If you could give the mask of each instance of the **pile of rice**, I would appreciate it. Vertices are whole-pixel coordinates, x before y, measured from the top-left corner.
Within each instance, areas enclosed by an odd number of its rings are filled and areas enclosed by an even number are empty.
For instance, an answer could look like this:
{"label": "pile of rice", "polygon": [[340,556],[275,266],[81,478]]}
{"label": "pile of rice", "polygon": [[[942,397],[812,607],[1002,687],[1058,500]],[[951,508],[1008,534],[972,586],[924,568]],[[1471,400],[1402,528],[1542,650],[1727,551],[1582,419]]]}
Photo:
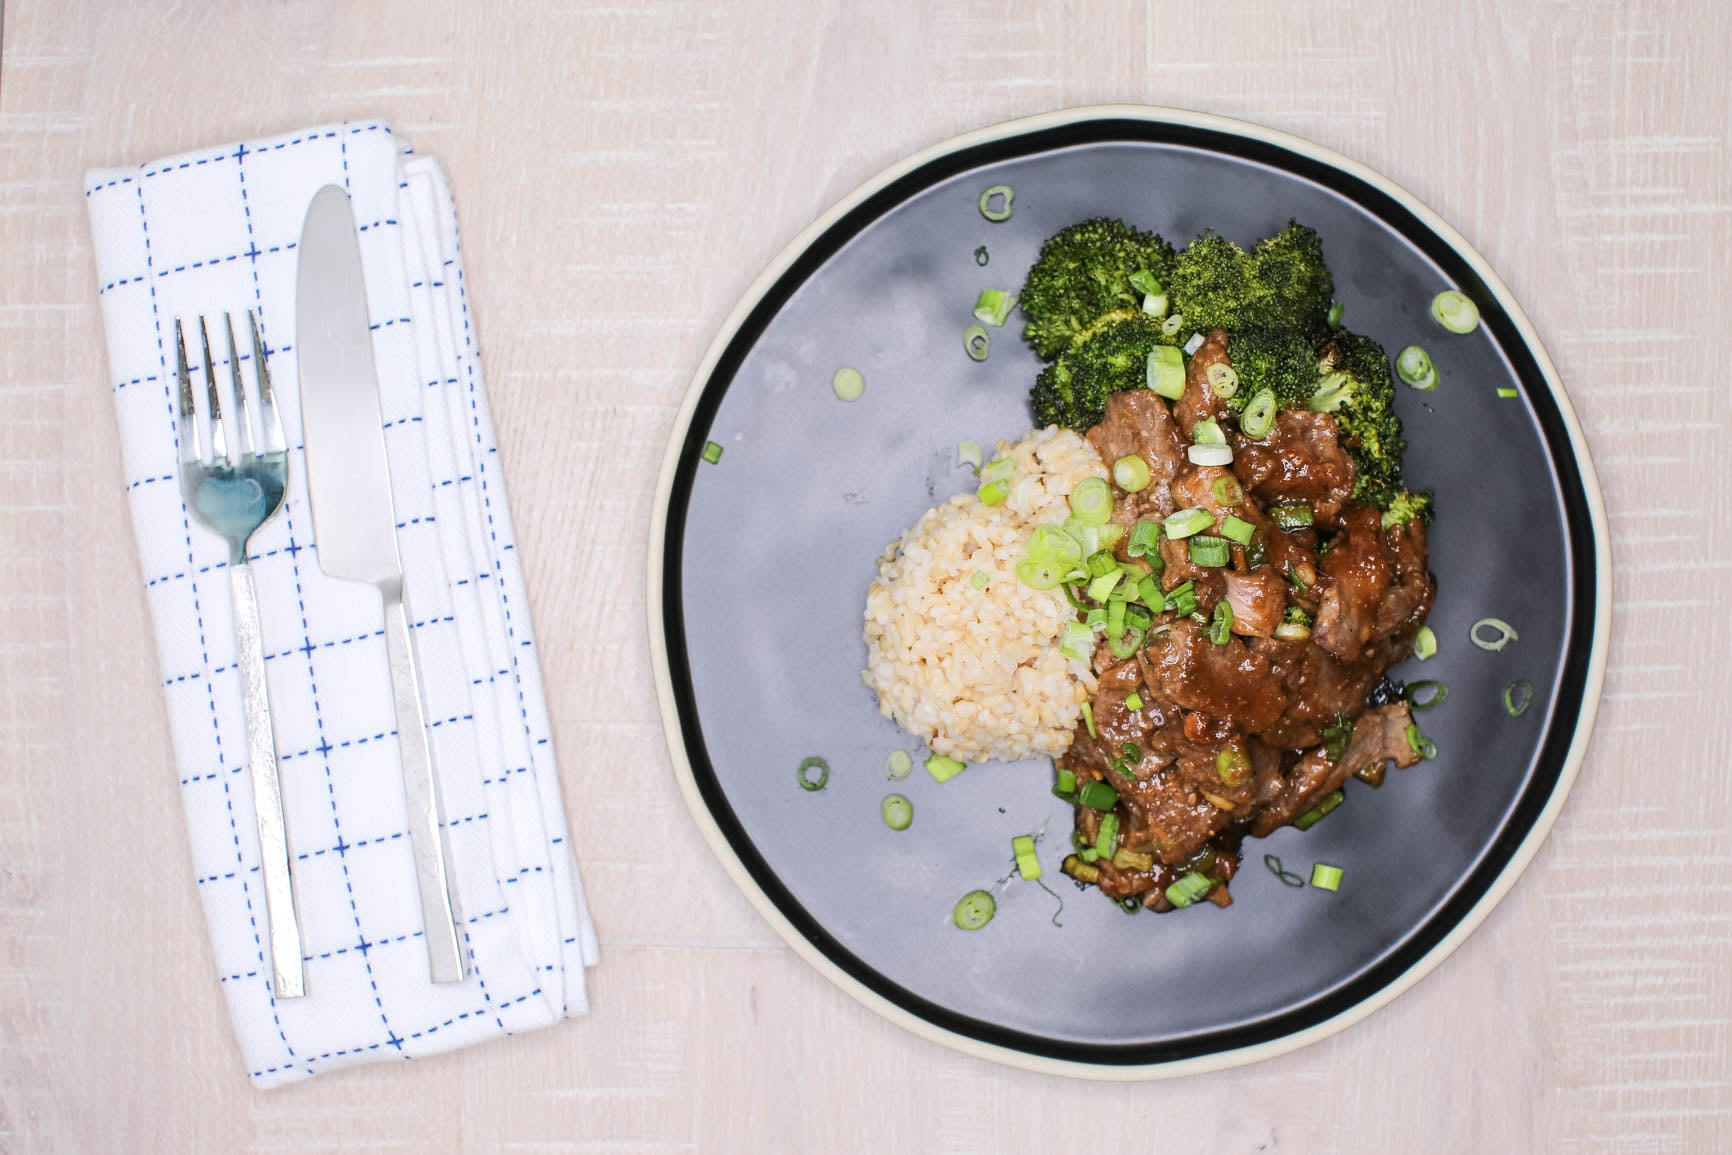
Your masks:
{"label": "pile of rice", "polygon": [[[1062,523],[1069,514],[1068,495],[1083,478],[1108,476],[1095,450],[1077,433],[1052,426],[1015,443],[999,442],[998,457],[1013,457],[1017,465],[1006,501],[987,507],[969,491],[929,511],[879,558],[880,579],[869,586],[864,628],[870,663],[862,679],[879,693],[881,712],[924,740],[934,752],[969,762],[1054,756],[1069,748],[1082,705],[1096,685],[1088,662],[1066,658],[1058,650],[1060,634],[1075,614],[1060,590],[1034,591],[1015,578],[1029,535],[1037,525]],[[972,584],[977,571],[989,575],[984,590]]]}

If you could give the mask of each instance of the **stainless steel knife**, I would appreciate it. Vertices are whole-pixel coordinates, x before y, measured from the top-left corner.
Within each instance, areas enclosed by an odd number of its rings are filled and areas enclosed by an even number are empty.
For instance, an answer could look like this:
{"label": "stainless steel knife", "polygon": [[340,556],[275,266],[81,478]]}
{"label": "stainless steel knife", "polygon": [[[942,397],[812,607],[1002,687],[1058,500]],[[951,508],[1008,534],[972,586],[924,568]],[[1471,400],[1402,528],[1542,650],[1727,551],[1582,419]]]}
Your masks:
{"label": "stainless steel knife", "polygon": [[383,598],[386,647],[395,704],[405,800],[432,981],[461,982],[466,972],[457,930],[458,908],[449,884],[442,807],[433,770],[403,592],[403,581],[358,234],[348,195],[338,186],[325,186],[313,197],[299,241],[296,335],[307,476],[318,559],[327,576],[376,585]]}

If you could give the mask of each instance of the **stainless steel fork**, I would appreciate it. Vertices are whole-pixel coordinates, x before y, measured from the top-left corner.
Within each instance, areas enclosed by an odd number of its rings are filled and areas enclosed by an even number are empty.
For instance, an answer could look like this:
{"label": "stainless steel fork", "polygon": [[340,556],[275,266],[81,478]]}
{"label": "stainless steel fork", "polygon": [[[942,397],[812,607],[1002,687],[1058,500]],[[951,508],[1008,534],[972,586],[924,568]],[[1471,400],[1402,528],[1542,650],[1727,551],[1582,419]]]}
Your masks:
{"label": "stainless steel fork", "polygon": [[248,541],[282,506],[287,485],[288,459],[256,317],[248,310],[260,424],[255,435],[253,409],[242,380],[232,320],[224,313],[233,401],[238,407],[239,456],[228,453],[220,393],[205,318],[198,319],[210,425],[211,460],[205,459],[180,318],[174,323],[179,391],[180,477],[184,501],[198,520],[225,538],[230,548],[228,563],[248,742],[248,759],[259,838],[275,997],[292,998],[304,995],[301,935],[294,904],[276,750],[269,705],[257,596],[246,554]]}

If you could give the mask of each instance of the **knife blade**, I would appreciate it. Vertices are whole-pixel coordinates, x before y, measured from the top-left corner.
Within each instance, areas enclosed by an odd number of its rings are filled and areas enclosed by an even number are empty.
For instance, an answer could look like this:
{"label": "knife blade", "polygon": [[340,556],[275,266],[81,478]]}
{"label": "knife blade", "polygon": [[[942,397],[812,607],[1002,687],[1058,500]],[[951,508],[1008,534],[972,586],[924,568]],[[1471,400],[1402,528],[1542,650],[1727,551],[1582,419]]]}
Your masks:
{"label": "knife blade", "polygon": [[449,884],[443,815],[426,732],[413,647],[404,606],[404,581],[396,540],[396,525],[359,240],[349,196],[335,185],[323,187],[312,199],[299,241],[297,297],[297,344],[305,458],[316,550],[322,570],[333,578],[369,583],[379,588],[384,604],[386,650],[392,683],[408,823],[432,981],[461,982],[466,974],[457,932],[458,908]]}

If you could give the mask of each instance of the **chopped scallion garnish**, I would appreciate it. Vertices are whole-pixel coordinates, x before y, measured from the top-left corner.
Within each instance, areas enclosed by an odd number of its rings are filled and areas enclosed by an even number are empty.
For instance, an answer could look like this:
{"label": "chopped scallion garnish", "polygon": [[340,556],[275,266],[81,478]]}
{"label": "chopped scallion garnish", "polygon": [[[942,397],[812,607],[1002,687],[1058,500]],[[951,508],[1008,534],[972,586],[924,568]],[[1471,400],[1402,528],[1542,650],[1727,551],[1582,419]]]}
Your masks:
{"label": "chopped scallion garnish", "polygon": [[1324,796],[1314,808],[1306,812],[1293,822],[1301,832],[1309,829],[1344,801],[1344,792],[1338,789]]}
{"label": "chopped scallion garnish", "polygon": [[1187,581],[1165,593],[1165,597],[1169,608],[1182,616],[1189,616],[1197,610],[1194,581]]}
{"label": "chopped scallion garnish", "polygon": [[705,462],[713,465],[719,463],[723,453],[723,446],[713,441],[707,441],[702,451],[701,457]]}
{"label": "chopped scallion garnish", "polygon": [[1479,325],[1480,311],[1473,301],[1457,290],[1447,290],[1438,294],[1431,303],[1430,310],[1432,317],[1442,326],[1453,333],[1462,334],[1470,333]]}
{"label": "chopped scallion garnish", "polygon": [[1112,466],[1113,482],[1126,492],[1135,493],[1140,492],[1150,484],[1152,477],[1147,462],[1140,455],[1127,455],[1116,460]]}
{"label": "chopped scallion garnish", "polygon": [[1130,711],[1134,712],[1139,711],[1143,708],[1144,703],[1139,693],[1133,692],[1125,698],[1125,708]]}
{"label": "chopped scallion garnish", "polygon": [[1108,648],[1115,658],[1122,660],[1132,657],[1140,647],[1146,635],[1143,629],[1129,629],[1121,635],[1109,634]]}
{"label": "chopped scallion garnish", "polygon": [[1094,848],[1099,857],[1111,859],[1117,848],[1118,827],[1119,823],[1117,814],[1109,812],[1102,816]]}
{"label": "chopped scallion garnish", "polygon": [[828,762],[823,757],[811,756],[801,762],[797,771],[797,780],[802,789],[811,792],[823,790],[828,780],[830,769]]}
{"label": "chopped scallion garnish", "polygon": [[1201,445],[1226,445],[1226,438],[1217,421],[1212,418],[1206,418],[1196,422],[1193,427],[1192,433],[1193,443]]}
{"label": "chopped scallion garnish", "polygon": [[974,890],[963,896],[953,908],[953,922],[960,930],[975,931],[981,929],[991,921],[996,911],[996,902],[991,894],[983,890]]}
{"label": "chopped scallion garnish", "polygon": [[1255,533],[1255,526],[1229,513],[1223,520],[1221,528],[1221,533],[1230,540],[1242,546],[1249,546]]}
{"label": "chopped scallion garnish", "polygon": [[998,480],[985,482],[977,488],[976,496],[984,505],[993,506],[1003,502],[1009,494],[1010,484],[1007,480]]}
{"label": "chopped scallion garnish", "polygon": [[1190,560],[1200,567],[1223,567],[1229,564],[1231,556],[1229,543],[1222,538],[1209,535],[1197,535],[1189,539]]}
{"label": "chopped scallion garnish", "polygon": [[1221,599],[1214,607],[1208,632],[1212,644],[1223,645],[1228,641],[1235,615],[1227,599]]}
{"label": "chopped scallion garnish", "polygon": [[1441,704],[1447,698],[1448,688],[1443,682],[1432,680],[1421,680],[1407,683],[1403,690],[1403,695],[1413,711],[1424,711]]}
{"label": "chopped scallion garnish", "polygon": [[1043,876],[1037,857],[1035,839],[1029,835],[1013,837],[1012,843],[1014,856],[1019,874],[1025,880],[1036,880]]}
{"label": "chopped scallion garnish", "polygon": [[1114,501],[1110,487],[1104,479],[1097,477],[1088,477],[1079,482],[1069,496],[1069,505],[1078,521],[1085,525],[1102,526],[1110,520],[1114,507]]}
{"label": "chopped scallion garnish", "polygon": [[1085,699],[1081,706],[1081,711],[1087,732],[1092,739],[1098,737],[1096,729],[1091,702]]}
{"label": "chopped scallion garnish", "polygon": [[1165,890],[1165,897],[1175,907],[1181,909],[1186,908],[1203,898],[1213,889],[1214,881],[1201,873],[1193,871],[1182,876]]}
{"label": "chopped scallion garnish", "polygon": [[912,757],[904,750],[899,749],[892,752],[887,758],[887,775],[892,780],[899,780],[906,779],[911,772],[912,764]]}
{"label": "chopped scallion garnish", "polygon": [[1182,354],[1177,347],[1163,345],[1157,347],[1150,353],[1146,365],[1146,386],[1157,394],[1170,400],[1178,400],[1183,396],[1185,388],[1185,368]]}
{"label": "chopped scallion garnish", "polygon": [[1417,391],[1429,391],[1436,388],[1438,376],[1432,360],[1424,349],[1416,345],[1409,345],[1400,351],[1395,361],[1396,372],[1401,380]]}
{"label": "chopped scallion garnish", "polygon": [[1033,589],[1045,591],[1057,588],[1065,581],[1068,571],[1064,568],[1030,558],[1026,558],[1016,566],[1016,575],[1019,582]]}
{"label": "chopped scallion garnish", "polygon": [[1411,723],[1405,727],[1404,735],[1410,749],[1417,755],[1426,760],[1434,759],[1437,755],[1438,749],[1434,741],[1424,735],[1417,724]]}
{"label": "chopped scallion garnish", "polygon": [[1513,682],[1504,689],[1503,702],[1507,713],[1512,717],[1520,717],[1531,706],[1534,696],[1534,688],[1530,681],[1523,679]]}
{"label": "chopped scallion garnish", "polygon": [[1277,527],[1289,531],[1297,530],[1314,524],[1315,517],[1313,509],[1307,504],[1294,502],[1273,505],[1269,507],[1268,514]]}
{"label": "chopped scallion garnish", "polygon": [[927,771],[936,782],[944,783],[966,769],[967,764],[959,760],[931,752],[923,765]]}
{"label": "chopped scallion garnish", "polygon": [[1499,398],[1511,399],[1519,397],[1519,392],[1516,388],[1510,387],[1500,387],[1496,389],[1496,393]]}
{"label": "chopped scallion garnish", "polygon": [[971,577],[971,585],[977,590],[984,590],[990,582],[990,574],[982,570],[976,570]]}
{"label": "chopped scallion garnish", "polygon": [[990,256],[986,245],[979,245],[974,252],[975,259],[978,266],[984,267],[989,264]]}
{"label": "chopped scallion garnish", "polygon": [[1341,868],[1331,865],[1318,863],[1314,865],[1310,881],[1312,886],[1321,889],[1332,892],[1338,891],[1343,873]]}
{"label": "chopped scallion garnish", "polygon": [[982,216],[990,222],[1001,223],[1011,218],[1014,192],[1009,185],[999,184],[990,187],[979,195],[979,210]]}
{"label": "chopped scallion garnish", "polygon": [[1261,440],[1273,429],[1277,413],[1277,404],[1274,392],[1269,389],[1261,389],[1250,398],[1240,416],[1240,428],[1244,436],[1253,440]]}
{"label": "chopped scallion garnish", "polygon": [[[1485,618],[1477,621],[1470,627],[1470,638],[1476,646],[1484,650],[1493,652],[1502,651],[1511,641],[1518,640],[1519,636],[1515,629],[1508,623],[1496,618]],[[1480,637],[1482,628],[1495,631],[1495,636],[1484,638]]]}
{"label": "chopped scallion garnish", "polygon": [[1077,787],[1077,780],[1074,772],[1067,769],[1058,769],[1053,791],[1055,795],[1068,801],[1075,801]]}
{"label": "chopped scallion garnish", "polygon": [[1419,660],[1425,660],[1437,654],[1437,641],[1434,631],[1428,626],[1421,626],[1415,635],[1413,642],[1413,650],[1415,658]]}
{"label": "chopped scallion garnish", "polygon": [[1204,509],[1192,508],[1178,511],[1168,516],[1163,524],[1167,536],[1176,540],[1189,537],[1212,525],[1215,519],[1211,513]]}
{"label": "chopped scallion garnish", "polygon": [[978,362],[986,361],[990,350],[990,336],[985,328],[977,324],[968,327],[963,333],[965,350],[970,358]]}
{"label": "chopped scallion garnish", "polygon": [[995,327],[1002,327],[1017,301],[1017,294],[1002,290],[986,289],[979,294],[973,314],[982,324]]}
{"label": "chopped scallion garnish", "polygon": [[1302,877],[1285,869],[1280,858],[1271,854],[1264,854],[1264,865],[1285,885],[1297,888],[1303,888],[1306,884]]}
{"label": "chopped scallion garnish", "polygon": [[1065,624],[1059,651],[1063,656],[1080,661],[1088,661],[1093,649],[1093,632],[1088,625],[1073,621]]}
{"label": "chopped scallion garnish", "polygon": [[1218,362],[1209,366],[1206,376],[1209,386],[1215,395],[1223,399],[1231,398],[1237,391],[1239,379],[1235,370],[1229,365]]}
{"label": "chopped scallion garnish", "polygon": [[1239,505],[1243,500],[1243,491],[1236,478],[1229,476],[1224,476],[1215,479],[1211,486],[1211,491],[1217,503],[1230,507]]}
{"label": "chopped scallion garnish", "polygon": [[1118,791],[1104,782],[1092,781],[1083,785],[1078,793],[1078,803],[1086,807],[1102,811],[1111,811],[1118,801]]}
{"label": "chopped scallion garnish", "polygon": [[978,476],[982,469],[983,454],[981,446],[975,440],[963,440],[958,443],[958,464],[970,466]]}
{"label": "chopped scallion garnish", "polygon": [[886,825],[893,830],[898,831],[906,830],[911,824],[913,811],[912,804],[904,795],[894,793],[886,796],[881,803],[881,815]]}
{"label": "chopped scallion garnish", "polygon": [[1170,338],[1175,336],[1183,329],[1184,319],[1182,314],[1173,314],[1162,321],[1161,330],[1163,335]]}
{"label": "chopped scallion garnish", "polygon": [[834,373],[832,381],[833,392],[838,399],[848,403],[857,400],[863,395],[866,385],[864,377],[858,370],[851,367],[841,367]]}
{"label": "chopped scallion garnish", "polygon": [[1161,523],[1153,521],[1139,521],[1132,530],[1126,548],[1126,554],[1133,558],[1144,557],[1157,552],[1161,533]]}

